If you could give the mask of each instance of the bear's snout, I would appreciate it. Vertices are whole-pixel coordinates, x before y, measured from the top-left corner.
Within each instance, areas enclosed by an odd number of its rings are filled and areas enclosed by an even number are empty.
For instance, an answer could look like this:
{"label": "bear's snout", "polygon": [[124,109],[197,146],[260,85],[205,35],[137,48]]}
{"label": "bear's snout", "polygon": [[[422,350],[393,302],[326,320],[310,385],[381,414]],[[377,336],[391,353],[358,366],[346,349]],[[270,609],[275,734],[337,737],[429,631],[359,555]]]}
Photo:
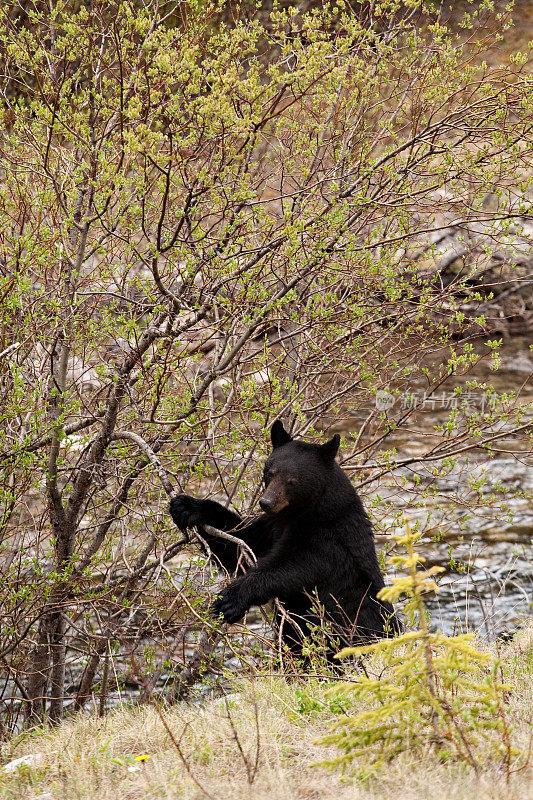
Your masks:
{"label": "bear's snout", "polygon": [[259,505],[264,512],[268,514],[276,514],[289,505],[288,497],[281,487],[276,487],[272,482],[268,487],[259,501]]}

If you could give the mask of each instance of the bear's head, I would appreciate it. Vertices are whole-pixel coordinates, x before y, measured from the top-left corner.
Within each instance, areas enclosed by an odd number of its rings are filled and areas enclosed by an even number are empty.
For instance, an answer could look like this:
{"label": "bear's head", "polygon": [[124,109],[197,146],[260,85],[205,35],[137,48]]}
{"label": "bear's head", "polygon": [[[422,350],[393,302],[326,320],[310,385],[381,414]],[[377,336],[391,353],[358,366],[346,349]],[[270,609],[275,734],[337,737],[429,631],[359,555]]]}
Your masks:
{"label": "bear's head", "polygon": [[292,439],[291,435],[285,430],[281,421],[276,419],[271,430],[273,450],[265,463],[264,472],[265,491],[259,501],[260,508],[267,514],[275,515],[285,510],[308,511],[318,504],[330,479],[341,437],[337,434],[322,446]]}

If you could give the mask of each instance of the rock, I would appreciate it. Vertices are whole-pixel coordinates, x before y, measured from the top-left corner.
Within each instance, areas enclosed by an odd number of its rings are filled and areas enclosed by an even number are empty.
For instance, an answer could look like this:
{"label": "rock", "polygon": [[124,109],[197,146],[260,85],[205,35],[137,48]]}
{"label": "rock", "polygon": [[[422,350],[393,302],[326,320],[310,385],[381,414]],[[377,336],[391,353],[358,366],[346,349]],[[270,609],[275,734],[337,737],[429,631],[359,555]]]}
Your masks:
{"label": "rock", "polygon": [[[425,229],[428,222],[421,220],[423,230],[416,249],[407,253],[408,259],[416,265],[412,275],[418,275],[425,281],[438,281],[440,285],[445,287],[464,277],[460,291],[465,297],[466,326],[469,322],[469,296],[471,291],[486,295],[486,303],[476,303],[471,320],[483,313],[486,319],[486,331],[491,333],[497,330],[504,334],[526,333],[533,328],[533,223],[527,215],[513,220],[483,219],[454,224],[451,215],[443,214],[430,223],[437,227],[428,233]],[[461,336],[485,333],[467,328],[458,331]],[[524,204],[530,201],[524,196],[521,200]],[[488,203],[489,214],[498,210],[490,208]]]}
{"label": "rock", "polygon": [[3,767],[3,772],[8,773],[14,773],[20,768],[26,767],[33,768],[39,766],[44,762],[45,758],[43,753],[36,753],[34,754],[29,754],[18,758],[11,761]]}

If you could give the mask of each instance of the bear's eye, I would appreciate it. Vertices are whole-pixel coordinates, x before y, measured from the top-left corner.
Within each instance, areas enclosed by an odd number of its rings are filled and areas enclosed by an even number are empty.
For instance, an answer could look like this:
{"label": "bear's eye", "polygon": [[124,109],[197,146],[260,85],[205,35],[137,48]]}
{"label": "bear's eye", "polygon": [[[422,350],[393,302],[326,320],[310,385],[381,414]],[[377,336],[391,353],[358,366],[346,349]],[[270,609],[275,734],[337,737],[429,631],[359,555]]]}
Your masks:
{"label": "bear's eye", "polygon": [[277,474],[278,471],[274,468],[270,468],[264,473],[264,477],[265,483],[267,483],[273,479]]}
{"label": "bear's eye", "polygon": [[296,479],[291,477],[289,477],[286,479],[286,483],[291,486],[294,486],[296,483]]}

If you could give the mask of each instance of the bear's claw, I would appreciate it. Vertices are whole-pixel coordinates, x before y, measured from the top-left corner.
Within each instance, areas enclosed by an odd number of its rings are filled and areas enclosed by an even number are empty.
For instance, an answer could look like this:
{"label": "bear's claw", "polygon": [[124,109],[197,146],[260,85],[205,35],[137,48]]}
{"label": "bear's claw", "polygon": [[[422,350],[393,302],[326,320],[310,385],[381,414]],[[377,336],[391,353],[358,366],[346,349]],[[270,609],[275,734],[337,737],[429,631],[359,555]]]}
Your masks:
{"label": "bear's claw", "polygon": [[230,584],[219,596],[218,594],[211,607],[211,611],[214,616],[222,616],[225,622],[229,624],[235,623],[243,618],[247,610],[247,606],[242,604],[237,597],[232,596],[233,593],[227,590],[232,588]]}

